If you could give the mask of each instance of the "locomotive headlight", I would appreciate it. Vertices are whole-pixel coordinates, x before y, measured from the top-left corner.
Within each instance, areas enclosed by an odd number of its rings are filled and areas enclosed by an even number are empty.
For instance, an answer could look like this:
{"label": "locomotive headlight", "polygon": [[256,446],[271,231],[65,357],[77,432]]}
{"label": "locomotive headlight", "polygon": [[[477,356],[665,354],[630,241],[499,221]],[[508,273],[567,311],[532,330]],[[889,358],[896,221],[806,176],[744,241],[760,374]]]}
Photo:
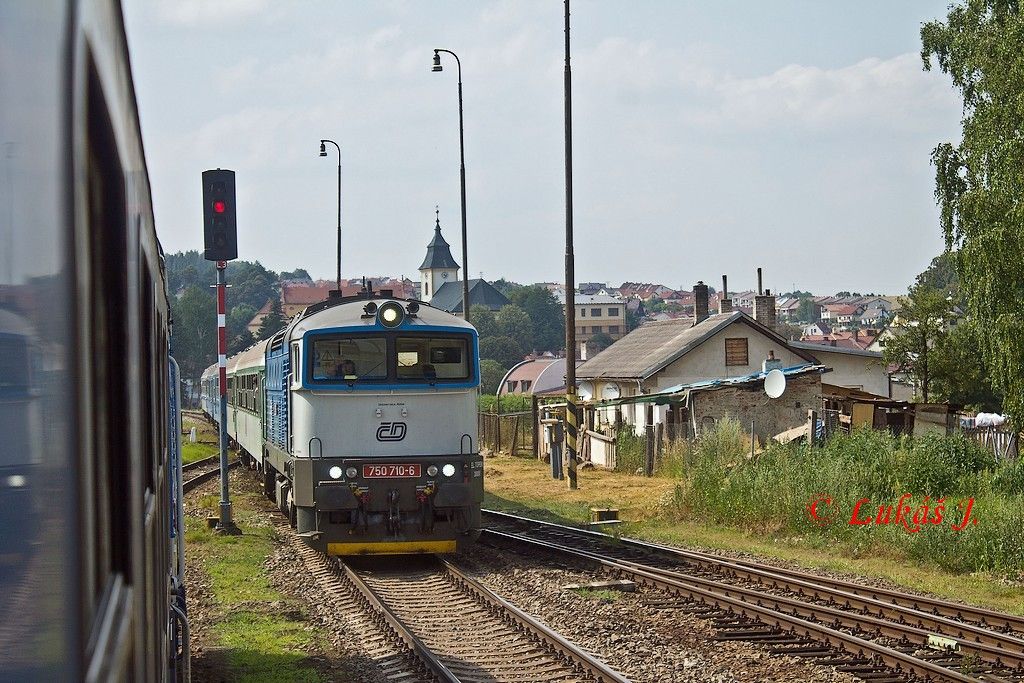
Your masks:
{"label": "locomotive headlight", "polygon": [[455,466],[449,462],[442,467],[442,472],[445,477],[450,477],[454,476],[455,472]]}
{"label": "locomotive headlight", "polygon": [[389,328],[394,328],[399,326],[403,321],[405,316],[405,312],[400,304],[391,300],[380,307],[378,313],[378,319],[383,326]]}
{"label": "locomotive headlight", "polygon": [[358,473],[357,467],[348,467],[346,470],[347,477],[351,479],[356,477]]}
{"label": "locomotive headlight", "polygon": [[[7,485],[12,488],[21,488],[25,486],[27,482],[26,478],[22,475],[12,475],[7,478]],[[436,474],[436,467],[435,472]]]}
{"label": "locomotive headlight", "polygon": [[430,465],[427,469],[427,474],[432,477],[437,475],[438,471],[438,469],[436,465]]}
{"label": "locomotive headlight", "polygon": [[332,466],[329,470],[329,474],[332,479],[340,479],[342,475],[342,469],[338,466]]}

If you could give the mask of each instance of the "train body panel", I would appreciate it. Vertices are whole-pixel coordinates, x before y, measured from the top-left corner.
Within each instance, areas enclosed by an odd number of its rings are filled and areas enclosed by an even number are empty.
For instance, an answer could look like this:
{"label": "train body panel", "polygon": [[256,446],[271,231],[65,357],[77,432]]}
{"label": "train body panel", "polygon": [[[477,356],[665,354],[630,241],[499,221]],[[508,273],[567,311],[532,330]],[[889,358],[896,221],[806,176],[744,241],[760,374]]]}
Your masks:
{"label": "train body panel", "polygon": [[[0,592],[6,597],[0,607],[0,678],[11,680],[83,681],[167,681],[182,675],[177,598],[169,589],[177,572],[171,534],[174,466],[169,397],[169,314],[161,250],[156,233],[121,8],[116,0],[44,1],[0,4],[0,93],[0,120],[4,133],[2,214],[8,218],[0,269],[0,310],[22,320],[22,330],[0,342],[0,423],[6,436],[0,443]],[[10,320],[0,321],[0,335],[10,332]],[[13,344],[28,354],[14,354]]]}

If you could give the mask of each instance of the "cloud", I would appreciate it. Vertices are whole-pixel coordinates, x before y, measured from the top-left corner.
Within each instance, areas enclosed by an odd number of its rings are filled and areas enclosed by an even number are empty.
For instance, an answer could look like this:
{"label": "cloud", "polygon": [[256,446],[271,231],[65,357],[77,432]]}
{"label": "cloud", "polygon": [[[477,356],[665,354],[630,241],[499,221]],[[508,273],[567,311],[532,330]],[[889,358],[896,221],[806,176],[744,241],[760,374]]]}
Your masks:
{"label": "cloud", "polygon": [[165,22],[180,26],[216,28],[217,24],[243,19],[262,14],[269,4],[267,0],[171,0],[158,3],[158,17]]}

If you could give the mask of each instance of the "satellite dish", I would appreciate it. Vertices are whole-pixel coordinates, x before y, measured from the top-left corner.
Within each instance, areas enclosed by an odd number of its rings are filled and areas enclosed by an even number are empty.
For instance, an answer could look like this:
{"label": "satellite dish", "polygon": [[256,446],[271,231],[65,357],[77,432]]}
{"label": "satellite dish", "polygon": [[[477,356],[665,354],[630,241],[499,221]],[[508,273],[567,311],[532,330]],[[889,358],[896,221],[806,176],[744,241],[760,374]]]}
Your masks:
{"label": "satellite dish", "polygon": [[786,378],[783,372],[778,369],[773,369],[766,374],[764,381],[764,390],[767,396],[772,399],[776,399],[783,395],[786,387]]}
{"label": "satellite dish", "polygon": [[579,398],[584,401],[588,401],[593,398],[594,388],[592,383],[588,381],[584,381],[579,384],[578,391]]}
{"label": "satellite dish", "polygon": [[602,389],[601,396],[602,400],[614,400],[619,398],[621,394],[620,388],[617,383],[612,382],[604,385]]}

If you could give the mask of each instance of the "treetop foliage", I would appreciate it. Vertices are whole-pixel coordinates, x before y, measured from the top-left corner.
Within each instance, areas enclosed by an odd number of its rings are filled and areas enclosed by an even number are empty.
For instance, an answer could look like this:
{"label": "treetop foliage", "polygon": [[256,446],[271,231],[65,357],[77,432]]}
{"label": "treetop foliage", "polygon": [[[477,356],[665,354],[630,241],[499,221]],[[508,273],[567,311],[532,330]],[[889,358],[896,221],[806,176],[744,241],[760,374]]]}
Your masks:
{"label": "treetop foliage", "polygon": [[951,251],[967,310],[976,329],[981,352],[992,371],[992,383],[1005,394],[1004,409],[1019,425],[1024,418],[1024,272],[1019,258],[1024,251],[1024,93],[1024,14],[1017,0],[967,0],[951,7],[945,21],[933,21],[922,26],[922,60],[926,71],[936,64],[941,71],[949,75],[963,97],[962,140],[959,145],[948,142],[940,143],[931,154],[936,171],[936,194],[947,250]]}

